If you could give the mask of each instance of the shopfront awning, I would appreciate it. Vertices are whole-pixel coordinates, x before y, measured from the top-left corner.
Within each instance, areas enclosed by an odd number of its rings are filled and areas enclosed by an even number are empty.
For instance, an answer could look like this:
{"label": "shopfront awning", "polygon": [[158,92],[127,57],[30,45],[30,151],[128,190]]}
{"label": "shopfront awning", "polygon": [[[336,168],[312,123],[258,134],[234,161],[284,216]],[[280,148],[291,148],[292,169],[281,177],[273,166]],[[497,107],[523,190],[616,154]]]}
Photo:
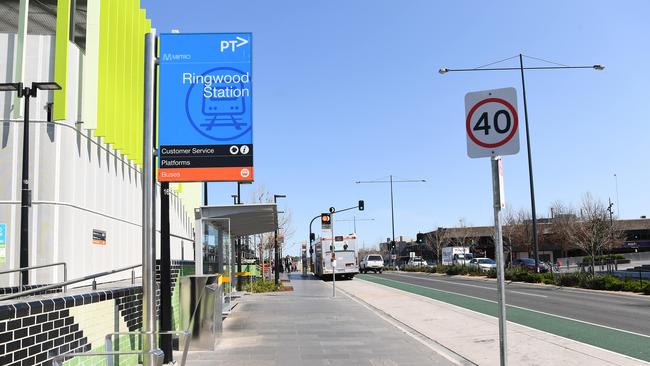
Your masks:
{"label": "shopfront awning", "polygon": [[277,205],[273,203],[269,204],[246,204],[222,206],[205,206],[195,209],[195,220],[206,219],[230,219],[230,236],[245,236],[275,231],[278,223]]}

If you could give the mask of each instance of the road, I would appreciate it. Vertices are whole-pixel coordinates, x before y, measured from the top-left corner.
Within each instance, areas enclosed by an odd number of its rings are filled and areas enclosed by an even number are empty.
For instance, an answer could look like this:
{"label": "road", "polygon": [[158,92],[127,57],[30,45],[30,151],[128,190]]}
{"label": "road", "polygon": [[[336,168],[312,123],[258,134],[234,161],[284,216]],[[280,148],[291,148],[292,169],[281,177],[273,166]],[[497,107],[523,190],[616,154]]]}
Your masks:
{"label": "road", "polygon": [[[516,307],[580,321],[643,335],[650,336],[650,296],[640,296],[607,292],[599,292],[576,289],[511,282],[506,284],[506,302],[510,308]],[[382,274],[360,276],[370,279],[386,279],[480,299],[497,302],[496,281],[482,278],[471,278],[456,276],[443,276],[421,273],[405,273],[386,272]]]}

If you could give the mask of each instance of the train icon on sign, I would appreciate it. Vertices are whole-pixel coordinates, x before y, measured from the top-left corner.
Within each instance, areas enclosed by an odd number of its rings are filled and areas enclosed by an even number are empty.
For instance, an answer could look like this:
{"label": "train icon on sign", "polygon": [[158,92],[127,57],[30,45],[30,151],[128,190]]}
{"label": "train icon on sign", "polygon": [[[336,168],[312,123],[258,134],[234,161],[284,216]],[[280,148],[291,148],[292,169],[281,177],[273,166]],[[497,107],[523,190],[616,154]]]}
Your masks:
{"label": "train icon on sign", "polygon": [[200,75],[200,82],[193,84],[187,91],[185,107],[188,120],[197,131],[208,138],[219,141],[226,141],[235,140],[251,131],[252,119],[250,108],[251,98],[250,85],[250,73],[232,67],[218,67],[206,71]]}

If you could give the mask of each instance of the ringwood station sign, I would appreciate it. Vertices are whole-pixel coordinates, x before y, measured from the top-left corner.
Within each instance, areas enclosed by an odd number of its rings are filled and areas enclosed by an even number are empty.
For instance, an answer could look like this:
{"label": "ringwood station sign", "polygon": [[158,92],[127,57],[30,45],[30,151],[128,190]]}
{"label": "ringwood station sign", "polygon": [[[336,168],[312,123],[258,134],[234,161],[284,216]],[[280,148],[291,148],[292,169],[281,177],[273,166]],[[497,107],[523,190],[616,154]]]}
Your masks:
{"label": "ringwood station sign", "polygon": [[160,34],[159,117],[158,133],[159,149],[158,180],[172,182],[205,181],[253,181],[252,98],[252,33],[182,34]]}

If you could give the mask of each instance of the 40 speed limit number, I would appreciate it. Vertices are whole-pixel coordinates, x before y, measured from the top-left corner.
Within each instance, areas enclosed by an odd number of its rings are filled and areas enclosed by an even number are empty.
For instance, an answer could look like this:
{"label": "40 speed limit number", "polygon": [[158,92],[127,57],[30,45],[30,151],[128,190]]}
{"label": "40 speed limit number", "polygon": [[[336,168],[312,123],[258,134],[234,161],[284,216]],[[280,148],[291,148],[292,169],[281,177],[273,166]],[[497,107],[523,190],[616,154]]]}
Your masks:
{"label": "40 speed limit number", "polygon": [[467,153],[470,158],[477,158],[517,154],[519,150],[518,121],[518,115],[516,105],[517,94],[514,88],[497,89],[467,93],[465,97],[467,145]]}

